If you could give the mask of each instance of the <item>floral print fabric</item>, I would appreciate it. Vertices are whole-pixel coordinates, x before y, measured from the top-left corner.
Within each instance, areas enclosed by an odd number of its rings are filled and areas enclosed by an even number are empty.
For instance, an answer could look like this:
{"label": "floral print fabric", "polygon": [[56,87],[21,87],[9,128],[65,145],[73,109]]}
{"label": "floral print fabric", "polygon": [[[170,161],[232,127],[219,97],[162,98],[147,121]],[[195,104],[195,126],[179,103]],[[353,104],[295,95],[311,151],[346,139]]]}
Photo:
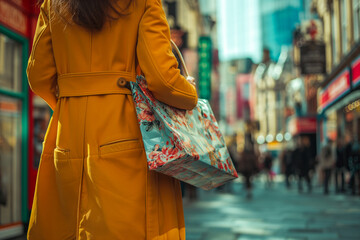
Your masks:
{"label": "floral print fabric", "polygon": [[193,110],[189,111],[178,109],[167,105],[155,99],[147,87],[146,81],[143,76],[138,76],[136,83],[131,82],[132,95],[135,103],[137,115],[147,157],[149,170],[155,170],[206,190],[211,189],[238,177],[215,118],[210,106],[207,100],[199,99],[197,105]]}

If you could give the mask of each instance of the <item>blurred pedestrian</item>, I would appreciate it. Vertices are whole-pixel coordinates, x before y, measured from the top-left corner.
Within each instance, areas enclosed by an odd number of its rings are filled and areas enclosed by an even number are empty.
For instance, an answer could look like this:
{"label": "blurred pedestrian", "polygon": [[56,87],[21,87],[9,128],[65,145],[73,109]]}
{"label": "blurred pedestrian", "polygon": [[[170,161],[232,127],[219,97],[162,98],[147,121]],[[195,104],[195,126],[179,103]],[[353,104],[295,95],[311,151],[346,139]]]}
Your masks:
{"label": "blurred pedestrian", "polygon": [[345,192],[345,170],[346,172],[345,163],[345,146],[344,146],[342,138],[338,138],[336,142],[336,160],[335,167],[336,165],[335,172],[335,189],[336,193],[343,192]]}
{"label": "blurred pedestrian", "polygon": [[[236,170],[238,170],[238,165],[239,153],[237,149],[237,137],[236,133],[227,138],[227,145],[226,143],[229,153],[230,157],[233,163]],[[231,193],[232,191],[232,187],[233,181],[230,181],[226,183],[217,188],[218,191],[227,193]]]}
{"label": "blurred pedestrian", "polygon": [[305,180],[307,184],[307,188],[308,192],[312,192],[312,186],[311,182],[310,173],[309,174],[312,164],[312,162],[310,154],[310,150],[309,146],[306,145],[306,140],[303,140],[303,138],[299,136],[297,140],[297,146],[295,149],[293,153],[293,158],[295,165],[297,175],[298,179],[298,191],[301,192],[303,191],[303,187],[302,183],[304,179]]}
{"label": "blurred pedestrian", "polygon": [[327,139],[324,145],[321,150],[320,157],[320,166],[319,166],[322,172],[324,177],[323,182],[324,190],[324,194],[329,194],[329,186],[331,178],[331,175],[334,168],[335,162],[335,158],[331,139]]}
{"label": "blurred pedestrian", "polygon": [[285,183],[287,188],[291,188],[291,178],[294,173],[294,163],[293,158],[294,160],[293,152],[290,148],[286,148],[283,152],[281,156],[281,160],[284,171],[283,169],[285,176]]}
{"label": "blurred pedestrian", "polygon": [[28,233],[28,240],[100,239],[185,239],[185,228],[180,185],[178,180],[148,169],[145,151],[129,86],[131,81],[136,81],[136,74],[140,74],[140,69],[146,78],[148,87],[155,97],[168,105],[183,109],[193,109],[197,103],[196,87],[180,74],[176,58],[171,54],[170,29],[160,0],[45,0],[41,7],[27,70],[29,84],[33,91],[47,102],[54,112],[45,136],[38,174]]}
{"label": "blurred pedestrian", "polygon": [[257,157],[254,151],[245,149],[240,156],[238,163],[238,168],[239,172],[243,177],[245,181],[244,180],[244,184],[246,191],[246,197],[249,199],[253,198],[252,197],[252,187],[253,189],[252,182],[252,177],[259,171],[259,167]]}
{"label": "blurred pedestrian", "polygon": [[271,154],[271,152],[266,152],[263,157],[263,168],[266,178],[266,183],[267,187],[271,187],[272,185],[273,179],[275,174],[274,173],[272,170],[273,162],[273,158]]}
{"label": "blurred pedestrian", "polygon": [[351,153],[349,160],[350,178],[350,183],[351,191],[352,195],[356,195],[357,192],[360,196],[360,145],[359,140],[355,139],[352,144]]}
{"label": "blurred pedestrian", "polygon": [[351,192],[352,188],[352,185],[353,181],[349,163],[350,163],[352,156],[352,149],[353,141],[352,134],[349,132],[348,131],[345,135],[345,139],[344,154],[344,162],[345,166],[346,174],[350,175],[350,177],[347,183],[346,180],[348,178],[345,178],[345,183],[346,181],[347,185],[345,191],[350,190]]}

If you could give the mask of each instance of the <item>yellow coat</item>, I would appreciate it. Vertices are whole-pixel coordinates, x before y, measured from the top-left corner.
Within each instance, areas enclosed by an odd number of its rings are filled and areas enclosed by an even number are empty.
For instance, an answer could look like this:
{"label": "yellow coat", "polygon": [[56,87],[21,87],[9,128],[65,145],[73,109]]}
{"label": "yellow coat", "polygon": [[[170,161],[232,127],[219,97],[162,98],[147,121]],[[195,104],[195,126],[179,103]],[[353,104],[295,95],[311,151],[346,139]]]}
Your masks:
{"label": "yellow coat", "polygon": [[136,55],[140,66],[147,79],[149,88],[159,100],[178,108],[191,109],[196,105],[197,97],[195,88],[180,75],[176,60],[171,51],[169,30],[160,0],[133,0],[127,14],[107,23],[100,32],[91,32],[74,24],[67,24],[54,14],[49,0],[45,0],[41,8],[36,30],[33,48],[28,65],[28,79],[32,90],[46,101],[54,111],[45,138],[30,221],[28,235],[29,240],[50,240],[83,239],[105,240],[120,239],[128,240],[153,239],[185,239],[185,229],[179,181],[152,171],[148,171],[144,149],[132,98],[129,90],[118,85],[118,80],[135,81]]}

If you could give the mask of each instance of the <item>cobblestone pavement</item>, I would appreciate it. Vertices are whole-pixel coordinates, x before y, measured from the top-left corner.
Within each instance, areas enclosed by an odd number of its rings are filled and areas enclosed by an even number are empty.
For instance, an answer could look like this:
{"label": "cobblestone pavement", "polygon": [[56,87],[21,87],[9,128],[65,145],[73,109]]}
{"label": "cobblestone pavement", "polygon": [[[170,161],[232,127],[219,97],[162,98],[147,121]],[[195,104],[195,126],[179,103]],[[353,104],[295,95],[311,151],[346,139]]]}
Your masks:
{"label": "cobblestone pavement", "polygon": [[246,199],[244,191],[240,182],[233,182],[231,188],[232,194],[220,192],[216,190],[206,191],[198,190],[198,200],[191,202],[184,200],[184,206],[187,236],[187,240],[293,240],[360,240],[360,196],[338,195],[331,192],[328,196],[323,195],[321,187],[315,187],[312,193],[298,193],[297,189],[286,190],[283,183],[277,183],[268,189],[262,182],[256,182],[252,200]]}

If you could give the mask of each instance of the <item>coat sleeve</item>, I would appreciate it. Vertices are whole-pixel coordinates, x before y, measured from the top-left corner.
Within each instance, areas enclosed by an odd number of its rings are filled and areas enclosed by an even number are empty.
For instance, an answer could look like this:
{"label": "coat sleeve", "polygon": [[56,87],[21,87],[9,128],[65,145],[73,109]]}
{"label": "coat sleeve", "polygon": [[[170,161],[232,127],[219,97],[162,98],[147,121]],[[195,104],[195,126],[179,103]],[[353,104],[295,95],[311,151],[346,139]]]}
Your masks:
{"label": "coat sleeve", "polygon": [[140,22],[139,28],[137,48],[137,55],[140,66],[147,80],[148,87],[157,99],[169,105],[182,109],[193,109],[197,103],[197,95],[195,87],[189,83],[180,73],[177,61],[172,52],[170,41],[170,32],[166,17],[161,4],[161,0],[147,0],[145,8],[145,12]]}
{"label": "coat sleeve", "polygon": [[57,74],[55,62],[53,53],[51,35],[49,23],[49,1],[45,0],[41,6],[34,37],[32,51],[28,63],[27,69],[27,73],[29,84],[33,92],[45,100],[50,107],[54,110],[57,102],[56,94],[57,84]]}

